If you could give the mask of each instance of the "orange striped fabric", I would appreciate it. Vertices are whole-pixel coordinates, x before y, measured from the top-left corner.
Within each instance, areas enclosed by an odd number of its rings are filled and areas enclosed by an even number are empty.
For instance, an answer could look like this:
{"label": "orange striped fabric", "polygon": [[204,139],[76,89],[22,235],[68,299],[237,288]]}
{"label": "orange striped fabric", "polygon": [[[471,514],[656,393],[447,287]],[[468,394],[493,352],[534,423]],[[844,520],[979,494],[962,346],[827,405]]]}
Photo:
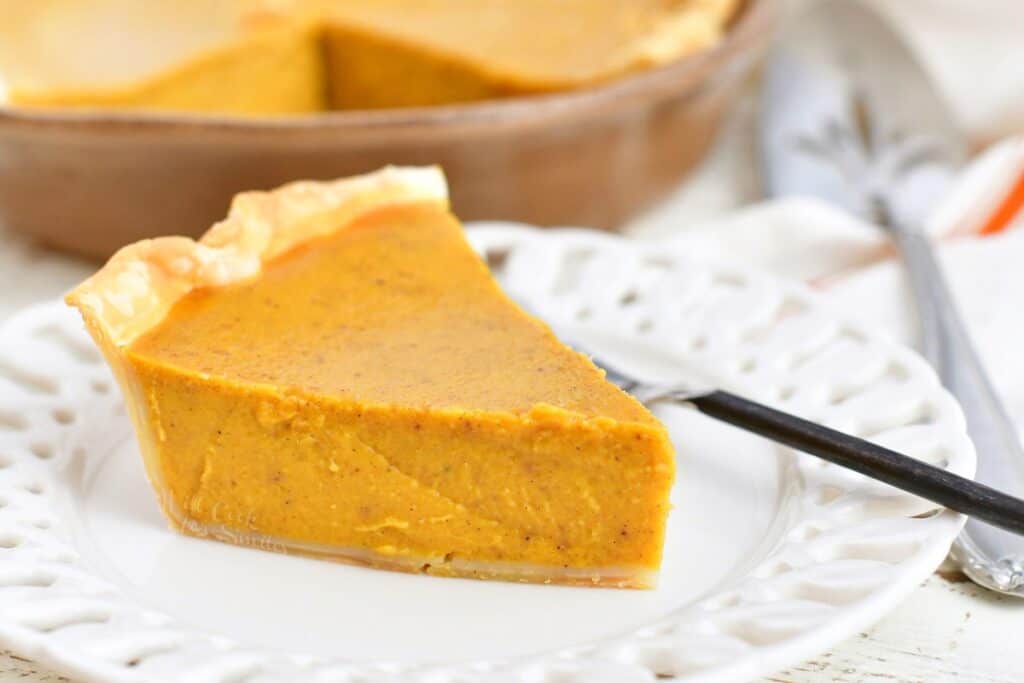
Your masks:
{"label": "orange striped fabric", "polygon": [[1008,192],[998,204],[988,218],[981,226],[977,233],[983,235],[990,235],[1003,231],[1013,223],[1024,207],[1024,172],[1021,172],[1011,186]]}

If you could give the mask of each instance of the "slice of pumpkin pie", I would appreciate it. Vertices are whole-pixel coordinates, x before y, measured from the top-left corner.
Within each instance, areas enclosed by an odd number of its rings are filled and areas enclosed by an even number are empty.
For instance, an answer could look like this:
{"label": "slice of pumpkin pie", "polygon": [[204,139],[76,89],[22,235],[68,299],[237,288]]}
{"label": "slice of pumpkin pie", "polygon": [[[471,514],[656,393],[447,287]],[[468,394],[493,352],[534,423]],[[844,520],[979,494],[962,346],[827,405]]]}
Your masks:
{"label": "slice of pumpkin pie", "polygon": [[148,475],[171,525],[187,534],[397,570],[452,576],[624,587],[652,587],[660,563],[674,467],[672,449],[664,427],[633,398],[611,385],[588,359],[559,342],[547,326],[526,314],[505,295],[465,240],[458,222],[448,210],[445,182],[438,169],[386,169],[369,175],[330,182],[302,182],[237,196],[227,217],[197,242],[179,236],[148,240],[126,247],[66,298],[77,307],[120,382],[138,436]]}

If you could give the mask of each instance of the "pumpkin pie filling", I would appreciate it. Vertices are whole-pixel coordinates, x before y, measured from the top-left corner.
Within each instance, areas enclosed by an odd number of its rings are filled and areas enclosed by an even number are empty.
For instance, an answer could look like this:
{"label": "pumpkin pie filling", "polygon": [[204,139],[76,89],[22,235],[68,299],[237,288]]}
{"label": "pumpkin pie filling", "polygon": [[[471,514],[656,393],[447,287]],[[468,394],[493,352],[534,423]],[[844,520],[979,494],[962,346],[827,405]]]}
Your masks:
{"label": "pumpkin pie filling", "polygon": [[0,97],[20,106],[128,108],[263,115],[306,113],[331,109],[358,109],[433,105],[582,88],[665,63],[715,44],[734,13],[739,0],[564,0],[555,7],[547,0],[149,0],[0,0]]}
{"label": "pumpkin pie filling", "polygon": [[30,107],[137,109],[188,112],[211,112],[258,115],[311,113],[325,109],[327,95],[319,27],[294,21],[265,25],[248,25],[236,5],[226,0],[145,0],[0,0],[0,101]]}
{"label": "pumpkin pie filling", "polygon": [[171,523],[186,533],[389,568],[452,576],[638,587],[652,586],[659,567],[674,466],[666,431],[639,403],[606,381],[589,360],[560,343],[546,326],[522,312],[501,290],[468,244],[445,202],[443,181],[433,169],[389,169],[373,175],[332,183],[304,183],[237,199],[230,216],[197,243],[178,237],[130,245],[68,298],[79,309],[122,383],[152,481]]}

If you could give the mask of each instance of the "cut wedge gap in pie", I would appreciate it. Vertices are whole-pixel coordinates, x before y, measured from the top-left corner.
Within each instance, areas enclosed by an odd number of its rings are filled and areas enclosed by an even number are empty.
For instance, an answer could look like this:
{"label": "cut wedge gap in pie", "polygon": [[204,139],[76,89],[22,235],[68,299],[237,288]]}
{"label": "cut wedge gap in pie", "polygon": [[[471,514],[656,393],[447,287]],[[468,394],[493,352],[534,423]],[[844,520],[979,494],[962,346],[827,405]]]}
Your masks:
{"label": "cut wedge gap in pie", "polygon": [[547,326],[523,312],[504,294],[467,241],[448,207],[444,179],[437,168],[391,169],[335,182],[302,182],[236,197],[228,217],[197,242],[176,236],[129,245],[69,295],[120,382],[138,436],[149,479],[171,524],[186,534],[384,568],[438,575],[620,587],[653,587],[660,564],[675,464],[666,430],[640,403],[607,381],[590,360],[559,342]]}

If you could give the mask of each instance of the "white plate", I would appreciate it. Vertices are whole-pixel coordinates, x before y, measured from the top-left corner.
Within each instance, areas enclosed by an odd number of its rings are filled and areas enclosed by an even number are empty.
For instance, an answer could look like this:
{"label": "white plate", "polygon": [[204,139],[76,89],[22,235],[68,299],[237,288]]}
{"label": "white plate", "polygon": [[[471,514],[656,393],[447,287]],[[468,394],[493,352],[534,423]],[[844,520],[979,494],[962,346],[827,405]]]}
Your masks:
{"label": "white plate", "polygon": [[[733,681],[764,674],[819,651],[879,618],[937,566],[961,524],[960,517],[860,477],[710,421],[684,408],[659,409],[679,449],[680,469],[660,587],[654,591],[619,591],[453,580],[381,572],[182,537],[167,530],[146,482],[129,425],[110,377],[73,313],[57,303],[28,310],[7,323],[0,339],[0,645],[79,678],[94,681],[207,681],[213,683],[303,681],[650,681],[658,674],[690,681]],[[631,369],[654,376],[704,378],[971,475],[975,462],[959,410],[921,359],[825,312],[804,290],[744,269],[696,262],[669,245],[644,245],[582,231],[536,231],[495,224],[471,232],[512,295],[566,333]]]}

